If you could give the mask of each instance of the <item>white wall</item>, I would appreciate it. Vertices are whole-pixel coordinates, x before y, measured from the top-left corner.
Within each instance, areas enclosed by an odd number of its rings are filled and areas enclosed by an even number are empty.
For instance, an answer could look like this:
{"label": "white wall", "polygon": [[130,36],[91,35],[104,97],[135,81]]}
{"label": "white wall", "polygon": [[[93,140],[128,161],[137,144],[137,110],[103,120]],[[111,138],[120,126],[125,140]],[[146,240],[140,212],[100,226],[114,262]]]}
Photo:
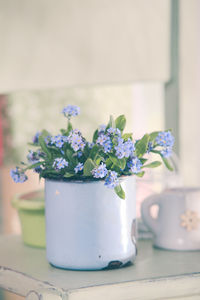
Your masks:
{"label": "white wall", "polygon": [[130,82],[142,80],[157,80],[165,81],[169,80],[170,24],[170,0],[71,0],[36,0],[32,1],[22,0],[0,0],[0,93],[12,90],[68,86],[89,84]]}
{"label": "white wall", "polygon": [[185,185],[200,185],[200,0],[181,0],[180,3],[180,83],[179,81],[180,89],[180,146],[181,162]]}

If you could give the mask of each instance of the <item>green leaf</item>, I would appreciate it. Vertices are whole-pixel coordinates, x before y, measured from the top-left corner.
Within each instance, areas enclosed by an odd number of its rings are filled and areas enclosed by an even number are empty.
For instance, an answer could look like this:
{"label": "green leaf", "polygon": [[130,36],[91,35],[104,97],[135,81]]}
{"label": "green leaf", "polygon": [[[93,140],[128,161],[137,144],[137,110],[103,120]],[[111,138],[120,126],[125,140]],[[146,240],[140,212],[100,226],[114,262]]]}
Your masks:
{"label": "green leaf", "polygon": [[48,158],[51,159],[51,153],[47,147],[46,143],[45,142],[44,138],[41,134],[41,136],[39,136],[39,142],[41,149],[42,147],[43,152],[45,152]]}
{"label": "green leaf", "polygon": [[94,145],[90,152],[89,157],[93,160],[94,160],[100,149],[98,145]]}
{"label": "green leaf", "polygon": [[73,129],[73,128],[71,123],[68,119],[67,133],[67,136]]}
{"label": "green leaf", "polygon": [[109,170],[112,165],[112,162],[110,158],[108,158],[105,163],[106,163],[107,170],[108,168]]}
{"label": "green leaf", "polygon": [[111,127],[114,128],[115,128],[115,122],[112,115],[111,114],[109,122],[106,128],[106,130]]}
{"label": "green leaf", "polygon": [[143,165],[142,168],[155,168],[161,165],[162,163],[159,161],[155,161],[146,165]]}
{"label": "green leaf", "polygon": [[126,166],[126,159],[124,158],[118,160],[118,165],[120,168],[120,169],[124,170]]}
{"label": "green leaf", "polygon": [[44,162],[39,162],[34,164],[27,166],[29,167],[24,168],[26,169],[24,170],[33,169],[37,167],[42,165],[43,163]]}
{"label": "green leaf", "polygon": [[78,163],[78,159],[75,154],[73,150],[71,148],[67,148],[65,151],[65,155],[67,157],[65,157],[66,159],[69,163],[69,168],[73,170],[74,168]]}
{"label": "green leaf", "polygon": [[140,158],[141,163],[143,164],[148,161],[148,159],[142,158]]}
{"label": "green leaf", "polygon": [[174,170],[172,166],[170,164],[167,158],[163,157],[160,153],[160,155],[166,167],[171,171],[173,171]]}
{"label": "green leaf", "polygon": [[83,174],[85,176],[92,176],[91,172],[96,166],[94,162],[91,158],[88,158],[85,163],[84,165]]}
{"label": "green leaf", "polygon": [[111,168],[116,170],[117,172],[121,172],[121,169],[124,170],[126,166],[126,160],[125,158],[119,159],[114,156],[116,155],[110,154],[109,153],[109,158],[112,163],[112,167]]}
{"label": "green leaf", "polygon": [[31,142],[27,143],[27,144],[34,147],[38,147],[39,146],[38,143],[32,143]]}
{"label": "green leaf", "polygon": [[74,176],[74,174],[72,173],[66,172],[64,175],[65,178],[69,178]]}
{"label": "green leaf", "polygon": [[62,134],[63,135],[67,136],[68,133],[66,129],[60,129],[60,131]]}
{"label": "green leaf", "polygon": [[60,174],[56,171],[52,170],[42,170],[41,174],[40,172],[41,176],[42,177],[46,177],[44,178],[53,176],[55,177],[58,177],[59,175]]}
{"label": "green leaf", "polygon": [[116,128],[117,128],[122,131],[123,131],[126,125],[126,119],[124,115],[120,115],[115,121]]}
{"label": "green leaf", "polygon": [[135,153],[136,151],[136,156],[141,157],[147,152],[149,139],[149,135],[147,134],[146,134],[142,137],[143,138],[136,143],[136,148]]}
{"label": "green leaf", "polygon": [[135,174],[137,177],[143,177],[145,173],[143,170],[142,172]]}
{"label": "green leaf", "polygon": [[110,159],[114,165],[118,165],[118,159],[112,154],[110,154],[109,157]]}
{"label": "green leaf", "polygon": [[114,188],[114,189],[116,193],[121,199],[125,199],[125,193],[123,189],[120,184],[118,185]]}
{"label": "green leaf", "polygon": [[99,157],[95,159],[95,163],[98,167],[99,166],[102,160],[102,157],[100,155]]}
{"label": "green leaf", "polygon": [[90,150],[87,143],[86,144],[83,151],[83,157],[84,155],[87,159],[89,157],[90,151]]}
{"label": "green leaf", "polygon": [[169,132],[168,131],[172,132],[172,129],[170,128],[168,129],[166,129],[165,132]]}
{"label": "green leaf", "polygon": [[112,164],[110,168],[110,170],[112,170],[120,174],[121,172],[121,170],[119,166],[115,164]]}
{"label": "green leaf", "polygon": [[93,136],[93,140],[92,138],[93,143],[95,143],[98,137],[98,129],[94,132]]}
{"label": "green leaf", "polygon": [[152,142],[153,142],[159,133],[159,131],[156,131],[149,134],[149,141]]}
{"label": "green leaf", "polygon": [[99,154],[97,154],[94,160],[94,161],[97,166],[100,165],[101,162],[105,162],[105,161],[104,157]]}
{"label": "green leaf", "polygon": [[167,168],[168,169],[171,171],[173,171],[174,170],[172,166],[170,164],[167,158],[163,157],[164,156],[160,153],[161,152],[157,150],[153,150],[152,152],[158,154],[159,154],[163,161],[163,162]]}
{"label": "green leaf", "polygon": [[41,135],[43,138],[47,138],[46,137],[51,135],[47,130],[43,129],[41,133]]}
{"label": "green leaf", "polygon": [[132,135],[134,134],[130,133],[125,133],[127,134],[123,134],[122,137],[126,142],[129,138],[132,140]]}
{"label": "green leaf", "polygon": [[74,159],[73,155],[73,151],[70,149],[66,149],[66,151],[65,152],[68,159],[69,161],[70,159],[70,161]]}

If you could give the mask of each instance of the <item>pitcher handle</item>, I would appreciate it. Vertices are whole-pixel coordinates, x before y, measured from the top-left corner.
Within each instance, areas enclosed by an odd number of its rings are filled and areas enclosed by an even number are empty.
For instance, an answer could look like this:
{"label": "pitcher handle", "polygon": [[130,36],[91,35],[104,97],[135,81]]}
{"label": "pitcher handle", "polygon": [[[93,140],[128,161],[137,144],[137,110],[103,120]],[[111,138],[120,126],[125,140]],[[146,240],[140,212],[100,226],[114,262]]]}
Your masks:
{"label": "pitcher handle", "polygon": [[154,205],[156,205],[160,207],[160,201],[161,195],[160,194],[157,194],[150,196],[143,201],[141,208],[141,213],[144,224],[155,234],[157,234],[159,230],[159,227],[158,222],[156,217],[156,219],[151,216],[150,211],[151,207]]}

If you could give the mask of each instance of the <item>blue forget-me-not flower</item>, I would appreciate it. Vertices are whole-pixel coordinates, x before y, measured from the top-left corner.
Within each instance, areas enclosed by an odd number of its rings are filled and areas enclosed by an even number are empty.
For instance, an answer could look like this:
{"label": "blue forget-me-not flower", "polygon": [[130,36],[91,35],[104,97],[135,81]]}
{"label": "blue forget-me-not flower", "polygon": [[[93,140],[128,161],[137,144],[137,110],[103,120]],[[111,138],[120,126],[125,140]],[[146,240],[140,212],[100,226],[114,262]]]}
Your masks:
{"label": "blue forget-me-not flower", "polygon": [[112,189],[119,185],[119,181],[117,175],[118,175],[117,172],[113,171],[109,171],[108,176],[106,177],[104,185],[108,187],[108,188],[112,188]]}
{"label": "blue forget-me-not flower", "polygon": [[112,143],[110,137],[109,137],[104,134],[100,134],[100,135],[97,140],[96,143],[97,144],[98,144],[102,146],[103,146],[105,154],[106,153],[107,153],[111,151],[112,147]]}
{"label": "blue forget-me-not flower", "polygon": [[22,170],[21,172],[17,166],[16,169],[11,169],[10,174],[12,178],[14,181],[14,182],[18,183],[22,183],[26,181],[28,178],[24,173]]}
{"label": "blue forget-me-not flower", "polygon": [[82,136],[81,135],[80,131],[74,130],[70,133],[69,138],[69,142],[74,151],[82,150],[83,151],[86,144],[84,141]]}
{"label": "blue forget-me-not flower", "polygon": [[172,148],[174,144],[174,138],[170,131],[164,132],[166,131],[159,133],[155,140],[157,144],[164,147],[163,151],[162,149],[161,151],[161,155],[166,158],[171,156],[172,154]]}
{"label": "blue forget-me-not flower", "polygon": [[61,148],[62,148],[63,144],[64,144],[63,137],[62,135],[57,135],[53,137],[51,137],[51,144],[55,144],[56,147]]}
{"label": "blue forget-me-not flower", "polygon": [[172,147],[167,147],[162,150],[161,151],[162,156],[166,158],[170,157],[172,154]]}
{"label": "blue forget-me-not flower", "polygon": [[98,132],[100,133],[101,132],[105,132],[106,128],[106,125],[103,124],[99,126]]}
{"label": "blue forget-me-not flower", "polygon": [[82,171],[84,166],[82,162],[81,164],[80,161],[74,169],[75,173],[79,173],[77,172]]}
{"label": "blue forget-me-not flower", "polygon": [[121,136],[121,131],[117,128],[109,127],[111,128],[107,129],[107,133],[110,135],[116,135]]}
{"label": "blue forget-me-not flower", "polygon": [[68,162],[63,158],[56,158],[54,161],[53,166],[55,169],[59,169],[59,170],[68,166]]}
{"label": "blue forget-me-not flower", "polygon": [[111,151],[113,145],[110,138],[108,137],[104,143],[103,144],[104,152],[107,153]]}
{"label": "blue forget-me-not flower", "polygon": [[170,131],[165,132],[165,131],[161,132],[157,135],[157,136],[155,140],[158,145],[166,147],[172,147],[174,143],[174,138]]}
{"label": "blue forget-me-not flower", "polygon": [[32,140],[34,144],[37,144],[39,141],[39,137],[41,134],[41,132],[36,132],[36,133],[33,138]]}
{"label": "blue forget-me-not flower", "polygon": [[122,140],[124,139],[118,138],[118,144],[119,145],[115,146],[116,154],[117,158],[122,159],[124,157],[128,158],[129,156],[133,155],[133,154],[135,150],[135,146],[132,140],[130,139],[129,139],[125,142]]}
{"label": "blue forget-me-not flower", "polygon": [[40,160],[39,155],[37,152],[32,152],[34,151],[30,150],[27,156],[27,159],[29,163],[34,164],[38,162],[39,162],[39,158]]}
{"label": "blue forget-me-not flower", "polygon": [[97,139],[96,143],[102,146],[103,146],[104,142],[109,138],[104,134],[100,134],[100,135]]}
{"label": "blue forget-me-not flower", "polygon": [[68,106],[63,108],[62,112],[64,115],[65,116],[69,119],[73,116],[76,116],[80,114],[80,108],[78,106],[74,105],[68,105]]}
{"label": "blue forget-me-not flower", "polygon": [[105,164],[103,163],[101,163],[100,166],[97,167],[92,170],[92,174],[94,178],[104,178],[107,174],[108,171]]}
{"label": "blue forget-me-not flower", "polygon": [[130,172],[133,172],[135,174],[139,173],[141,170],[142,164],[138,157],[134,157],[129,161],[127,163],[128,168],[132,171]]}
{"label": "blue forget-me-not flower", "polygon": [[149,142],[148,145],[147,149],[147,153],[150,153],[151,150],[153,150],[153,142]]}

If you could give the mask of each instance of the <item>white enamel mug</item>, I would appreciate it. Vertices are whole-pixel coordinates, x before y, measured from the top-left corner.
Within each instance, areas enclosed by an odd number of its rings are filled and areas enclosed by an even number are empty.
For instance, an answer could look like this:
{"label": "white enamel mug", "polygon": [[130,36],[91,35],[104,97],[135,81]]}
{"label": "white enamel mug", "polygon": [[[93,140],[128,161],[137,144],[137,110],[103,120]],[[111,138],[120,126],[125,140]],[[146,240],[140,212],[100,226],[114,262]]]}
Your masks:
{"label": "white enamel mug", "polygon": [[[154,245],[158,247],[173,250],[200,250],[200,187],[196,188],[175,188],[169,189],[160,194],[153,195],[145,199],[141,207],[142,218],[146,226],[153,232],[154,238]],[[153,205],[159,206],[157,218],[153,218],[150,212]]]}
{"label": "white enamel mug", "polygon": [[68,182],[48,180],[45,181],[45,205],[47,258],[50,263],[57,267],[78,270],[87,270],[110,269],[124,266],[135,260],[136,254],[136,195],[135,178],[132,176],[128,176],[123,179],[121,183],[126,195],[126,199],[119,198],[112,189],[109,189],[104,186],[104,181],[94,181],[88,182],[74,181]]}

